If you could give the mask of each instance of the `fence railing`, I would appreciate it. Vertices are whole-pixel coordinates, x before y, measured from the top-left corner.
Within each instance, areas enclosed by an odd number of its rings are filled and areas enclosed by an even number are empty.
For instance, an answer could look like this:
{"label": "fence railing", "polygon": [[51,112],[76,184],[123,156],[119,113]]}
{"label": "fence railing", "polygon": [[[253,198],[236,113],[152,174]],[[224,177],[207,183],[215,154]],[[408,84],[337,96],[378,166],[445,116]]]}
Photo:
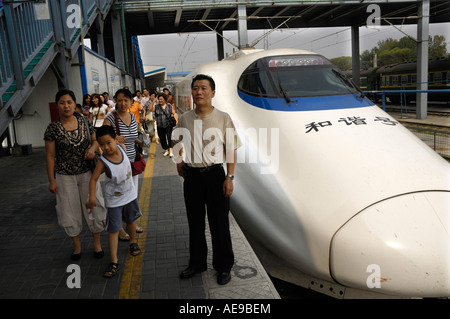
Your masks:
{"label": "fence railing", "polygon": [[450,161],[450,132],[440,131],[422,128],[405,125],[406,129],[407,128],[419,138],[439,154],[443,157]]}
{"label": "fence railing", "polygon": [[[389,94],[396,94],[417,93],[424,93],[435,94],[450,93],[450,89],[443,89],[421,90],[406,90],[402,89],[400,90],[386,90],[378,91],[374,90],[370,91],[364,91],[362,92],[366,94],[381,95],[382,99],[382,107],[384,111],[385,109],[386,99],[386,95]],[[403,109],[403,100],[402,98],[401,109],[402,111]]]}

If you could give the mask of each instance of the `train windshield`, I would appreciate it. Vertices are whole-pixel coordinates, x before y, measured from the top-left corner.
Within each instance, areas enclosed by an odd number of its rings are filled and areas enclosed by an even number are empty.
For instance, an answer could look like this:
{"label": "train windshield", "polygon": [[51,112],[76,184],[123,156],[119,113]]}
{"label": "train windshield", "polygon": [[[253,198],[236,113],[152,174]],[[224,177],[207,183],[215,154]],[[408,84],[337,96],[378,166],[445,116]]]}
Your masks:
{"label": "train windshield", "polygon": [[242,93],[258,97],[273,98],[284,98],[289,101],[290,98],[350,94],[358,93],[358,89],[340,70],[324,57],[317,55],[296,55],[292,56],[273,56],[260,59],[251,64],[243,73],[240,78],[238,84],[238,88]]}

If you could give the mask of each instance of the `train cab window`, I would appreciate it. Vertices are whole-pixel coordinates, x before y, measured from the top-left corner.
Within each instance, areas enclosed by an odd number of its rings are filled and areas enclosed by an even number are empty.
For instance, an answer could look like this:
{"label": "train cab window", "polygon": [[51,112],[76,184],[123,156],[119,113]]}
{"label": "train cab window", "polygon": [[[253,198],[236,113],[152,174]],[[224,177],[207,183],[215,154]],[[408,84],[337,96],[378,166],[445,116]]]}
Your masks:
{"label": "train cab window", "polygon": [[336,68],[333,64],[323,57],[318,55],[296,55],[294,56],[280,56],[266,57],[258,60],[251,64],[242,74],[238,82],[238,90],[245,94],[259,97],[274,98],[287,98],[313,96],[319,96],[358,93],[355,87],[341,71]]}

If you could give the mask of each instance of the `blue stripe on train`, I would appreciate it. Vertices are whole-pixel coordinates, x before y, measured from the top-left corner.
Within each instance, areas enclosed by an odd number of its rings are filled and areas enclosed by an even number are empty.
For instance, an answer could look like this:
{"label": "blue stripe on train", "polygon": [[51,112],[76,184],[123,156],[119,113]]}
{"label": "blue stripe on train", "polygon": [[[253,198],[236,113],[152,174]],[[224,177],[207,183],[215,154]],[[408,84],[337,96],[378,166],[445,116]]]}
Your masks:
{"label": "blue stripe on train", "polygon": [[309,97],[291,98],[291,103],[287,103],[285,99],[281,98],[267,98],[251,96],[238,91],[240,98],[246,102],[256,107],[268,110],[281,111],[307,111],[330,110],[339,109],[358,108],[372,106],[375,104],[366,98],[360,98],[358,94],[335,95],[331,96]]}

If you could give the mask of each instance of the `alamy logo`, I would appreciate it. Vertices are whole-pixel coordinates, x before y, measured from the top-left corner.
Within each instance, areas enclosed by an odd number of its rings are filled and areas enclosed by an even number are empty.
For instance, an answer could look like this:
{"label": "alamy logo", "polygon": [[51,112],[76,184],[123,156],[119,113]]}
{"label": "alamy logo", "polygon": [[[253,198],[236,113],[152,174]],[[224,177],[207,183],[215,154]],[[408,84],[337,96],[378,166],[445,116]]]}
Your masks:
{"label": "alamy logo", "polygon": [[69,289],[77,288],[81,288],[81,270],[79,265],[75,264],[71,264],[66,268],[66,272],[71,273],[68,277],[66,281],[66,284]]}
{"label": "alamy logo", "polygon": [[372,28],[379,28],[380,26],[381,20],[381,10],[379,5],[375,4],[370,4],[367,8],[366,12],[371,12],[366,21],[367,25],[367,27]]}
{"label": "alamy logo", "polygon": [[75,4],[70,4],[72,5],[67,6],[66,13],[70,13],[66,19],[66,23],[68,28],[79,28],[81,24],[81,10],[79,6]]}
{"label": "alamy logo", "polygon": [[371,273],[368,277],[366,281],[367,287],[370,288],[381,288],[381,269],[379,265],[375,264],[371,264],[367,266],[366,272]]}
{"label": "alamy logo", "polygon": [[[279,168],[279,128],[273,128],[269,129],[265,128],[249,128],[237,134],[234,128],[227,128],[224,133],[218,128],[209,128],[203,131],[201,120],[195,120],[194,124],[193,137],[187,128],[175,128],[172,134],[172,139],[181,141],[173,147],[173,153],[178,154],[183,150],[185,158],[177,157],[173,160],[178,164],[183,159],[185,163],[208,164],[214,164],[226,162],[231,163],[235,161],[230,150],[236,149],[237,143],[242,140],[244,143],[243,151],[238,152],[236,158],[236,163],[252,163],[259,165],[261,174],[273,174],[277,172]],[[243,138],[238,138],[238,135]]]}

